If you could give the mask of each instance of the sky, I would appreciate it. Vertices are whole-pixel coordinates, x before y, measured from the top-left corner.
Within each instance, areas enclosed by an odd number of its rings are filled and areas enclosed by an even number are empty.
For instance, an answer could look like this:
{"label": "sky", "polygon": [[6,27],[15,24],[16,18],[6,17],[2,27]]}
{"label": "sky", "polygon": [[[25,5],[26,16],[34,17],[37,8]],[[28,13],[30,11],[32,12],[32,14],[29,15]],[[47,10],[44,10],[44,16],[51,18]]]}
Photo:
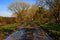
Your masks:
{"label": "sky", "polygon": [[[12,12],[8,10],[8,5],[9,7],[10,3],[16,1],[14,0],[0,0],[0,16],[9,17],[11,17],[12,13]],[[30,3],[31,4],[35,3],[35,1],[33,0],[21,0],[21,1]]]}

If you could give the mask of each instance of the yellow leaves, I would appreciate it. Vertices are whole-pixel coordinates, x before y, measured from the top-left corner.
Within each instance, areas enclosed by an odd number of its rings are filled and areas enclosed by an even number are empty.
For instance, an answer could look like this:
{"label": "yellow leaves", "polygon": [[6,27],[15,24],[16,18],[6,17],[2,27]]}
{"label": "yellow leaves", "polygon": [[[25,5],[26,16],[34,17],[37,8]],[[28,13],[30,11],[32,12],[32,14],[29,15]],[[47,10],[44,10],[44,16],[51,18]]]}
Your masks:
{"label": "yellow leaves", "polygon": [[32,5],[32,7],[28,9],[27,14],[28,12],[28,16],[29,14],[32,18],[33,17],[38,9],[39,8],[35,5]]}

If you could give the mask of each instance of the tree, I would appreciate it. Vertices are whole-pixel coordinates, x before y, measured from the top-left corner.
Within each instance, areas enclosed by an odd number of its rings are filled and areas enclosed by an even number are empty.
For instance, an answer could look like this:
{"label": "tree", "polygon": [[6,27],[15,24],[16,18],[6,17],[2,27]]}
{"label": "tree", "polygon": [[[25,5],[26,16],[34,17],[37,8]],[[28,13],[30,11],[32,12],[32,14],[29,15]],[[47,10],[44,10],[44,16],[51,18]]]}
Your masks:
{"label": "tree", "polygon": [[45,6],[45,0],[36,0],[36,5],[39,7]]}
{"label": "tree", "polygon": [[60,14],[60,0],[50,0],[52,1],[47,0],[46,3],[49,5],[51,14],[51,15],[54,19],[55,17],[56,23],[60,23],[60,18],[59,20]]}
{"label": "tree", "polygon": [[23,13],[25,9],[27,11],[30,6],[28,3],[22,2],[14,2],[10,4],[8,8],[10,10],[13,12],[13,16],[15,16],[19,18],[24,20],[24,17],[27,16]]}
{"label": "tree", "polygon": [[31,22],[32,20],[33,22],[35,14],[38,9],[39,8],[35,5],[32,5],[32,7],[28,9],[27,14]]}
{"label": "tree", "polygon": [[[43,7],[47,6],[49,8],[48,11],[45,12],[48,13],[48,15],[46,14],[47,17],[50,21],[47,21],[49,22],[54,19],[56,20],[55,23],[60,23],[60,0],[36,0],[36,2],[37,4],[36,5],[38,5],[38,8],[40,6],[42,7],[41,5],[43,5]],[[43,3],[40,5],[41,2]],[[46,9],[45,9],[46,10]],[[48,11],[49,11],[49,12]]]}

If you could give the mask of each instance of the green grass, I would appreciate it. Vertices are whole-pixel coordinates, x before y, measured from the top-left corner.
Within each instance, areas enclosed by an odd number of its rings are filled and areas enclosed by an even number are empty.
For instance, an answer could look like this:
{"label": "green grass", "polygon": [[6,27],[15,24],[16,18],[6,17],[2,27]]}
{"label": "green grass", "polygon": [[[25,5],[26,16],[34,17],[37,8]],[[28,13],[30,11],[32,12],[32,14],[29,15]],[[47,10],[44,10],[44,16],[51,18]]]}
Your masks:
{"label": "green grass", "polygon": [[41,26],[45,29],[49,29],[47,30],[55,32],[60,32],[60,26],[52,26],[48,25],[50,26],[45,25]]}
{"label": "green grass", "polygon": [[28,23],[27,28],[30,28],[32,26],[29,24]]}
{"label": "green grass", "polygon": [[[20,23],[8,24],[4,26],[3,25],[1,29],[0,27],[0,34],[7,32],[8,32],[12,31],[16,29],[18,25],[22,24],[24,22],[18,22]],[[53,26],[46,24],[39,22],[34,22],[43,28],[49,30],[47,31],[51,31],[55,33],[58,32],[56,33],[60,33],[60,25],[54,26]],[[29,24],[28,23],[27,28],[30,28],[31,25]]]}
{"label": "green grass", "polygon": [[43,28],[43,29],[47,29],[49,31],[53,31],[51,32],[56,33],[60,34],[60,25],[53,26],[49,24],[45,24],[40,22],[34,22],[37,24]]}
{"label": "green grass", "polygon": [[20,25],[24,22],[18,22],[20,23],[8,24],[4,26],[3,25],[1,29],[0,27],[0,34],[4,34],[6,32],[10,32],[16,29],[18,25]]}

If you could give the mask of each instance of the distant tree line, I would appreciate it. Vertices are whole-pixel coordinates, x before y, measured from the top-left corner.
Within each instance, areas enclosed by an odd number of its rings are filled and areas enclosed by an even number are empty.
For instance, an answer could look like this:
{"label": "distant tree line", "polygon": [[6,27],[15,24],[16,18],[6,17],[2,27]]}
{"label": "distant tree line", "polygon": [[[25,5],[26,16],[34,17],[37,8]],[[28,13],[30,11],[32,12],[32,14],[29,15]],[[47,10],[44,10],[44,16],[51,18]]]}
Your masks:
{"label": "distant tree line", "polygon": [[14,17],[0,17],[0,25],[3,25],[1,26],[8,24],[15,23],[16,21]]}

